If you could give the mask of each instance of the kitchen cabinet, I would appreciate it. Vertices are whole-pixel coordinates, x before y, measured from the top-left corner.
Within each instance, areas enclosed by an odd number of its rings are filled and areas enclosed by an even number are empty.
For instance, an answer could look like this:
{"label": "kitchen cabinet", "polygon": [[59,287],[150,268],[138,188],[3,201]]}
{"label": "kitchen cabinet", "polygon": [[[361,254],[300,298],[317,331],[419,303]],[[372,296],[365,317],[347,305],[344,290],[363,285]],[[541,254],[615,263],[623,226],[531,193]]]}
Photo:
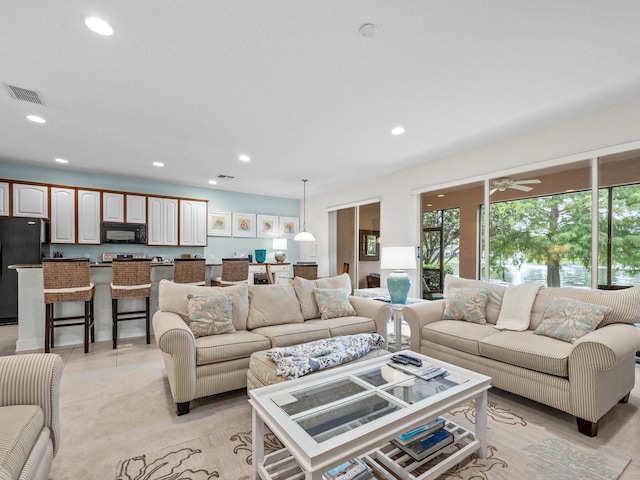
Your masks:
{"label": "kitchen cabinet", "polygon": [[178,245],[178,200],[171,198],[147,197],[148,207],[148,217],[147,240],[149,245]]}
{"label": "kitchen cabinet", "polygon": [[132,195],[126,194],[126,222],[131,223],[146,224],[146,210],[147,202],[146,196]]}
{"label": "kitchen cabinet", "polygon": [[78,190],[77,195],[78,214],[77,219],[78,238],[77,243],[82,244],[101,244],[100,218],[101,194],[99,191]]}
{"label": "kitchen cabinet", "polygon": [[62,243],[71,244],[75,243],[75,189],[51,187],[51,243]]}
{"label": "kitchen cabinet", "polygon": [[49,187],[42,185],[32,185],[13,183],[13,216],[24,217],[49,218],[49,206],[48,201]]}
{"label": "kitchen cabinet", "polygon": [[9,216],[9,192],[10,184],[7,182],[0,182],[0,216]]}
{"label": "kitchen cabinet", "polygon": [[207,202],[187,200],[180,200],[180,245],[189,246],[206,246],[207,242]]}
{"label": "kitchen cabinet", "polygon": [[124,223],[124,194],[120,193],[107,192],[103,192],[102,202],[103,204],[103,222],[113,222]]}

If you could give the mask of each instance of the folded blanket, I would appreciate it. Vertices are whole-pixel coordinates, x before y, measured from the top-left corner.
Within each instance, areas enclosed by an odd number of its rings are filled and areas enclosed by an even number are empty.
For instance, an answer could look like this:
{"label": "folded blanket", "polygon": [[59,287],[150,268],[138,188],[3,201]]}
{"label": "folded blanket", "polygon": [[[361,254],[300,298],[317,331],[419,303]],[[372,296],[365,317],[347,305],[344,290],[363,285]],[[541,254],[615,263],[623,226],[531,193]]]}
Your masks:
{"label": "folded blanket", "polygon": [[383,336],[375,334],[360,334],[336,337],[315,341],[293,346],[273,348],[267,351],[266,356],[277,364],[276,374],[291,379],[300,377],[308,373],[349,362],[365,355],[371,350],[380,348],[384,343]]}

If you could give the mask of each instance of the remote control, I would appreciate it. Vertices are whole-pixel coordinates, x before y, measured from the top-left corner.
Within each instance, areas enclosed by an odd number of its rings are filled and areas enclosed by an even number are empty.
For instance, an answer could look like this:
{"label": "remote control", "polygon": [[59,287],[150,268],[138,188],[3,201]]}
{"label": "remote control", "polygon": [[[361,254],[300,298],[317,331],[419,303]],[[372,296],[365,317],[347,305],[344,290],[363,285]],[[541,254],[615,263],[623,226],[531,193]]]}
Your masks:
{"label": "remote control", "polygon": [[405,365],[409,364],[410,362],[405,358],[398,355],[393,355],[391,358],[392,361],[398,363]]}
{"label": "remote control", "polygon": [[402,358],[406,360],[407,362],[419,367],[423,366],[422,365],[422,360],[419,359],[405,354],[397,354],[397,356]]}

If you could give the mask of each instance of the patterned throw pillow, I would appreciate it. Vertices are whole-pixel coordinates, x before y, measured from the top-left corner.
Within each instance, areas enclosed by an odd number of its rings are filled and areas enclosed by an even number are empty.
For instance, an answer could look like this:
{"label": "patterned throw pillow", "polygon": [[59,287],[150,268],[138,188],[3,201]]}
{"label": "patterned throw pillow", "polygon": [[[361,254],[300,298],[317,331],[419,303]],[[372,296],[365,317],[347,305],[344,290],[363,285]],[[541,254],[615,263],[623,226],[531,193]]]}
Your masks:
{"label": "patterned throw pillow", "polygon": [[228,333],[233,333],[236,331],[232,320],[232,299],[234,297],[230,294],[216,294],[201,296],[197,296],[191,294],[187,295],[188,302],[189,326],[196,337]]}
{"label": "patterned throw pillow", "polygon": [[568,298],[556,297],[548,304],[542,319],[534,334],[542,335],[568,342],[573,343],[578,339],[595,329],[607,313],[611,311],[611,307],[591,304]]}
{"label": "patterned throw pillow", "polygon": [[356,311],[350,303],[349,300],[349,293],[342,289],[324,289],[314,288],[313,291],[319,310],[322,319],[329,319],[356,315]]}
{"label": "patterned throw pillow", "polygon": [[486,324],[486,318],[485,311],[489,296],[488,290],[481,288],[449,288],[445,304],[445,310],[441,319],[460,320],[464,320],[473,323],[482,324]]}

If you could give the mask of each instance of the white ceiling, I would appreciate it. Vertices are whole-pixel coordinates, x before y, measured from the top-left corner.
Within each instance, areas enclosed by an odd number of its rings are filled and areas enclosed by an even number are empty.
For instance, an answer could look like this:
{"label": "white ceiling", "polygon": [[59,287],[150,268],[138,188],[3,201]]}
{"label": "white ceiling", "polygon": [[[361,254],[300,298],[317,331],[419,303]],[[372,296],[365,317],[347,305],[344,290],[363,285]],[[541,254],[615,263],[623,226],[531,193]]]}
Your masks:
{"label": "white ceiling", "polygon": [[[474,146],[565,119],[638,95],[640,84],[640,2],[636,0],[500,0],[490,1],[412,0],[117,0],[3,0],[0,10],[0,82],[38,91],[46,106],[16,100],[0,84],[0,160],[35,165],[150,178],[203,187],[296,198],[302,197],[301,178],[308,178],[308,196]],[[102,16],[116,30],[112,37],[102,37],[85,28],[83,18],[91,15]],[[376,37],[361,37],[359,27],[367,22],[378,26]],[[206,182],[220,173],[237,177],[210,187]],[[48,122],[39,126],[24,119],[30,112],[43,116]],[[406,135],[396,137],[389,133],[395,125],[405,126]],[[252,156],[249,165],[236,160],[241,152]],[[52,161],[59,156],[71,162],[63,168]],[[151,166],[153,160],[166,163],[162,170]]]}

